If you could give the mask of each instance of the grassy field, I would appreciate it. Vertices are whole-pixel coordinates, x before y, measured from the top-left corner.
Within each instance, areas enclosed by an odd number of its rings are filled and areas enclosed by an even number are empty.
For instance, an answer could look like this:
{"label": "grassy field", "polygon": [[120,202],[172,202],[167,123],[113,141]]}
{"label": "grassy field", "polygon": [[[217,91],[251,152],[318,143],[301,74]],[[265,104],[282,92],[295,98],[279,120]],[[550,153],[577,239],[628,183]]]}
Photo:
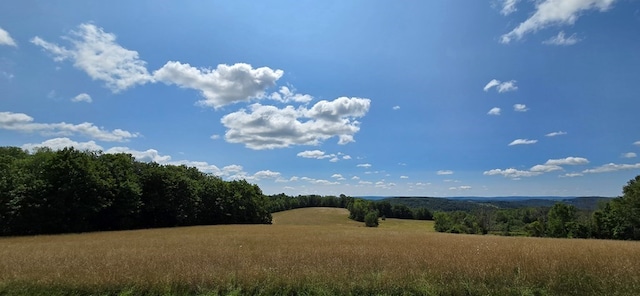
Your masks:
{"label": "grassy field", "polygon": [[337,294],[374,295],[638,295],[640,291],[640,242],[567,239],[556,239],[446,234],[433,232],[433,222],[387,219],[377,228],[368,228],[347,218],[348,213],[345,209],[311,208],[275,213],[273,225],[225,225],[48,236],[0,238],[0,295],[68,295],[98,294],[103,295],[171,295],[175,294],[230,295],[282,294],[331,295]]}

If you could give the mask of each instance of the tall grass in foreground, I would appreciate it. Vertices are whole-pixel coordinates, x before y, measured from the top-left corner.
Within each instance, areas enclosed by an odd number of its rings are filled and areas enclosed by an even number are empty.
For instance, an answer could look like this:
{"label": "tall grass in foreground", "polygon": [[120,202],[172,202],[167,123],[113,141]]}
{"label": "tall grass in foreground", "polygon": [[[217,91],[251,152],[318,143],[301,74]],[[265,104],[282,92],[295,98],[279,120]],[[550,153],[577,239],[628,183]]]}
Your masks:
{"label": "tall grass in foreground", "polygon": [[68,293],[137,294],[297,294],[419,294],[428,295],[449,294],[488,295],[507,294],[522,295],[563,294],[586,295],[634,295],[640,293],[640,243],[623,241],[529,238],[434,233],[431,222],[392,220],[381,221],[380,228],[367,228],[346,218],[348,214],[344,209],[302,209],[274,214],[274,225],[245,225],[211,226],[49,236],[0,238],[0,294]]}

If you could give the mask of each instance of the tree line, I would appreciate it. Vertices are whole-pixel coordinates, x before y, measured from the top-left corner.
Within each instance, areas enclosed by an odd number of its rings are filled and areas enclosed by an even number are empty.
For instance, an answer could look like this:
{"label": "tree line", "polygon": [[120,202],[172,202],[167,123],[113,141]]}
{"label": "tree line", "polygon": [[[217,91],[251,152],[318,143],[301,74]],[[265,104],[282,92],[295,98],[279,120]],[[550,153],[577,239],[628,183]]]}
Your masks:
{"label": "tree line", "polygon": [[24,235],[166,227],[209,224],[248,223],[271,223],[269,202],[259,187],[243,180],[225,181],[218,177],[204,173],[192,167],[148,163],[136,161],[130,154],[103,154],[99,152],[81,151],[71,148],[55,151],[44,147],[30,154],[18,147],[0,147],[0,235]]}
{"label": "tree line", "polygon": [[379,223],[378,219],[395,218],[402,219],[433,220],[433,215],[429,210],[423,207],[417,208],[410,208],[402,204],[392,204],[387,201],[375,201],[360,199],[353,199],[352,202],[348,203],[346,208],[349,210],[349,218],[356,221],[365,222],[365,225],[369,227],[377,227]]}
{"label": "tree line", "polygon": [[549,208],[539,207],[535,208],[501,209],[482,208],[471,211],[438,212],[434,214],[435,226],[436,231],[442,232],[476,234],[524,235],[542,237],[588,238],[632,240],[640,240],[640,176],[636,176],[623,187],[623,195],[600,205],[599,209],[592,211],[578,210],[575,206],[562,203],[557,203]]}

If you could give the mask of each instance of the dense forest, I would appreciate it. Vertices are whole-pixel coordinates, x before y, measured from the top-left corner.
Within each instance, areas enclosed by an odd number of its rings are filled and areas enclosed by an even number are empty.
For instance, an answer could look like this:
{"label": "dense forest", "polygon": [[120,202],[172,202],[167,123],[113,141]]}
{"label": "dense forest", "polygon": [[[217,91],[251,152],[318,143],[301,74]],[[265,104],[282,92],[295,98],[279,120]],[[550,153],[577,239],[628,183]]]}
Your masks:
{"label": "dense forest", "polygon": [[190,167],[138,162],[129,154],[103,154],[98,152],[80,151],[71,148],[55,151],[44,148],[30,154],[16,147],[0,147],[0,235],[44,234],[179,226],[205,224],[238,223],[271,223],[267,200],[258,186],[243,181],[224,181],[218,177],[206,174]]}
{"label": "dense forest", "polygon": [[594,210],[579,208],[574,205],[563,202],[558,202],[550,207],[530,207],[511,209],[501,209],[489,206],[475,207],[467,211],[442,211],[434,213],[435,226],[436,230],[442,232],[477,234],[523,235],[544,237],[587,238],[640,240],[640,175],[628,182],[623,188],[623,195],[617,198],[602,200],[598,209]]}

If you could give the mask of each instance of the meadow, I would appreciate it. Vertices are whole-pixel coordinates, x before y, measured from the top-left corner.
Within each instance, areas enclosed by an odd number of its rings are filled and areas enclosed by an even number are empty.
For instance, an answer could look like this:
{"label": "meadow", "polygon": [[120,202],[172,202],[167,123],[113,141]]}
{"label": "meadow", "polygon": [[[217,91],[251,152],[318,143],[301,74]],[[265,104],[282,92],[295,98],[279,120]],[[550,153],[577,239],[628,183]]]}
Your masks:
{"label": "meadow", "polygon": [[640,292],[640,242],[623,241],[488,236],[436,233],[430,221],[386,219],[376,228],[367,228],[361,223],[348,220],[348,210],[333,208],[307,208],[274,213],[272,225],[225,225],[42,236],[0,238],[0,295],[275,295],[333,295],[337,294],[364,295],[636,295]]}

